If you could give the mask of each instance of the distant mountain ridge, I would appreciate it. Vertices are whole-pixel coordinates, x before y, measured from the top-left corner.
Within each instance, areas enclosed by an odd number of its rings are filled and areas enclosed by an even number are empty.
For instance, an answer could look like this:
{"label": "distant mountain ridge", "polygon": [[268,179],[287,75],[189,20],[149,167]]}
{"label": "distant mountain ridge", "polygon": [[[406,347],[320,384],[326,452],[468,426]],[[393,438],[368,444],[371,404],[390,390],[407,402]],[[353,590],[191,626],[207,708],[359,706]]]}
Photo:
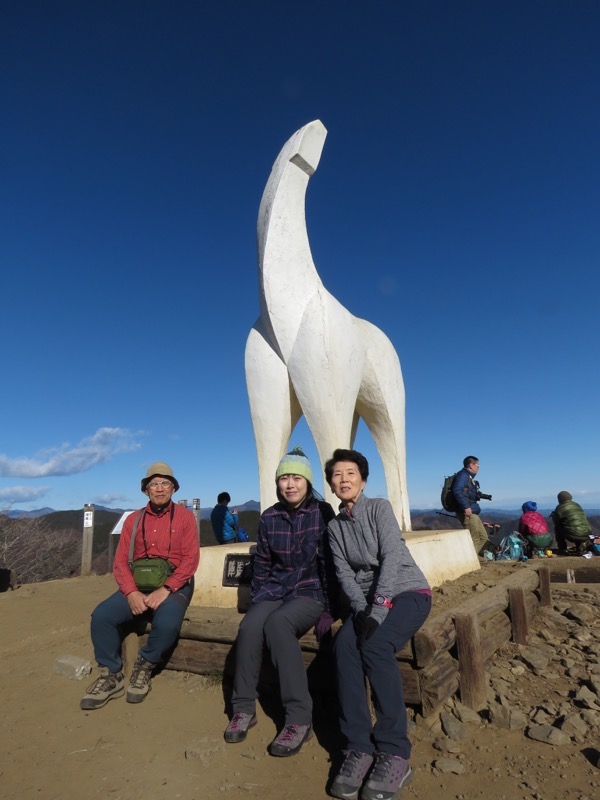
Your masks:
{"label": "distant mountain ridge", "polygon": [[[29,511],[16,509],[5,511],[0,510],[0,514],[13,519],[22,518],[35,518],[55,513],[63,513],[49,507],[42,508]],[[260,503],[254,500],[250,500],[232,507],[236,508],[240,511],[260,511]],[[95,511],[105,511],[121,515],[127,511],[132,511],[142,506],[142,502],[140,505],[132,509],[114,508],[98,505],[93,506]],[[214,506],[204,508],[200,507],[200,519],[209,519],[212,510]],[[66,510],[82,513],[84,508]],[[188,500],[188,507],[191,507]]]}
{"label": "distant mountain ridge", "polygon": [[[16,509],[5,511],[0,511],[2,515],[11,518],[35,518],[55,513],[63,513],[49,507],[46,507],[29,511]],[[483,505],[482,510],[482,517],[503,517],[511,519],[518,518],[522,513],[520,508],[512,510],[500,509],[487,509]],[[436,515],[443,517],[448,515],[440,509],[423,509],[416,508],[410,510],[413,518]],[[240,511],[255,511],[260,512],[260,503],[252,499],[242,504],[231,504],[231,508],[236,508]],[[103,511],[121,515],[127,511],[132,511],[136,509],[113,508],[99,505],[94,505],[95,511]],[[200,518],[204,520],[209,519],[213,506],[200,508]],[[587,517],[600,515],[600,508],[584,508]],[[555,507],[544,509],[537,509],[542,516],[549,517]],[[81,513],[84,508],[67,510]]]}

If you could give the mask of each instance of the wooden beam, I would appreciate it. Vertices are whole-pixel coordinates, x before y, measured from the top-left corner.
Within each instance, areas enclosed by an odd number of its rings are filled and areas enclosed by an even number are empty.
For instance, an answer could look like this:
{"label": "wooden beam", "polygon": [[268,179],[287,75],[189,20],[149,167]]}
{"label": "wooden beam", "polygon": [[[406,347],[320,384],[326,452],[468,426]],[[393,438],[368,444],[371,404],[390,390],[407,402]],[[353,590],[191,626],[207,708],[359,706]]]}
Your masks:
{"label": "wooden beam", "polygon": [[552,603],[551,581],[550,570],[547,566],[539,567],[538,572],[540,580],[539,590],[540,594],[541,605],[545,607],[551,607]]}
{"label": "wooden beam", "polygon": [[508,577],[495,586],[461,603],[453,610],[429,618],[414,637],[414,648],[417,665],[421,668],[428,666],[442,650],[450,650],[456,644],[456,633],[454,618],[456,614],[476,615],[481,625],[507,608],[509,603],[508,591],[514,587],[521,587],[525,593],[533,592],[538,588],[540,579],[535,569],[524,567]]}
{"label": "wooden beam", "polygon": [[427,667],[418,671],[421,699],[421,713],[425,718],[438,709],[445,702],[457,692],[459,682],[457,661],[446,651],[437,654],[433,662]]}
{"label": "wooden beam", "polygon": [[512,629],[512,638],[515,643],[523,645],[527,644],[529,632],[529,623],[527,611],[525,603],[525,596],[522,587],[514,587],[509,589],[509,604]]}
{"label": "wooden beam", "polygon": [[478,711],[486,705],[486,686],[484,664],[481,647],[479,619],[475,613],[467,614],[461,613],[455,615],[459,670],[459,684],[461,699],[464,704],[473,709]]}

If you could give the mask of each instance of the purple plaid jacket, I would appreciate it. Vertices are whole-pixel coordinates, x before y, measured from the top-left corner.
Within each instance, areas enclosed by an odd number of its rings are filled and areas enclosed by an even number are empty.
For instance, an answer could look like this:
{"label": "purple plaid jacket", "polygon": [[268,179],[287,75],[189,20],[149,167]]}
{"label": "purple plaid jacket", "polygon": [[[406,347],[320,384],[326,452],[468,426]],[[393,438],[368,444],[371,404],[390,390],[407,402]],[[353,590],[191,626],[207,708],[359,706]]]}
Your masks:
{"label": "purple plaid jacket", "polygon": [[324,544],[323,537],[329,522],[335,515],[329,503],[313,499],[291,514],[284,504],[277,503],[262,514],[259,522],[251,588],[252,603],[268,600],[286,600],[302,597],[314,599],[328,608],[326,566],[324,559]]}

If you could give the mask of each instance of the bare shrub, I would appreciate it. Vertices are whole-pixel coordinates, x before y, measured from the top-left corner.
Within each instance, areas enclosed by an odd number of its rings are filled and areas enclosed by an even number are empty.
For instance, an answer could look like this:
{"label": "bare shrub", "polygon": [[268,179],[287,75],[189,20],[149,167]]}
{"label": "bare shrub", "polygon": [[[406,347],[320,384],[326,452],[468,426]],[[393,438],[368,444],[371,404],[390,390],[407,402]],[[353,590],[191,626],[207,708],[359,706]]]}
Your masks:
{"label": "bare shrub", "polygon": [[60,531],[50,530],[41,518],[12,518],[0,515],[0,565],[15,573],[18,583],[24,584],[69,577],[80,574],[82,549],[81,533],[72,529]]}

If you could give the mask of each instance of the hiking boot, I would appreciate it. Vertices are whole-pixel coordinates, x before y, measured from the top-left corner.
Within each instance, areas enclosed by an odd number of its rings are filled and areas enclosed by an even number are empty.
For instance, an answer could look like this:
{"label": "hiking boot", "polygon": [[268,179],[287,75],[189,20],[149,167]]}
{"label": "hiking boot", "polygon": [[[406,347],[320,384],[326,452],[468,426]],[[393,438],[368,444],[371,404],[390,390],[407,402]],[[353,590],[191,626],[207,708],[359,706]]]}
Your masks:
{"label": "hiking boot", "polygon": [[345,751],[345,759],[337,775],[333,781],[329,792],[335,797],[344,800],[355,800],[358,796],[358,792],[369,769],[373,761],[372,755],[362,752],[354,750]]}
{"label": "hiking boot", "polygon": [[224,735],[225,741],[229,743],[238,743],[244,741],[246,738],[248,730],[257,724],[257,719],[255,714],[250,714],[242,712],[236,712],[233,716],[226,729]]}
{"label": "hiking boot", "polygon": [[126,697],[127,702],[132,703],[138,703],[143,701],[149,692],[151,687],[151,680],[154,664],[145,660],[142,656],[138,655],[131,674]]}
{"label": "hiking boot", "polygon": [[99,666],[99,676],[86,690],[86,694],[79,703],[82,710],[93,710],[103,707],[111,699],[121,697],[124,693],[124,677],[122,671],[111,673],[109,667]]}
{"label": "hiking boot", "polygon": [[362,800],[391,800],[402,787],[410,782],[412,775],[408,760],[389,753],[377,752],[375,758],[375,763],[361,793]]}
{"label": "hiking boot", "polygon": [[270,745],[269,750],[270,754],[274,756],[283,757],[291,756],[297,754],[300,750],[303,744],[312,737],[312,726],[310,725],[287,724]]}

